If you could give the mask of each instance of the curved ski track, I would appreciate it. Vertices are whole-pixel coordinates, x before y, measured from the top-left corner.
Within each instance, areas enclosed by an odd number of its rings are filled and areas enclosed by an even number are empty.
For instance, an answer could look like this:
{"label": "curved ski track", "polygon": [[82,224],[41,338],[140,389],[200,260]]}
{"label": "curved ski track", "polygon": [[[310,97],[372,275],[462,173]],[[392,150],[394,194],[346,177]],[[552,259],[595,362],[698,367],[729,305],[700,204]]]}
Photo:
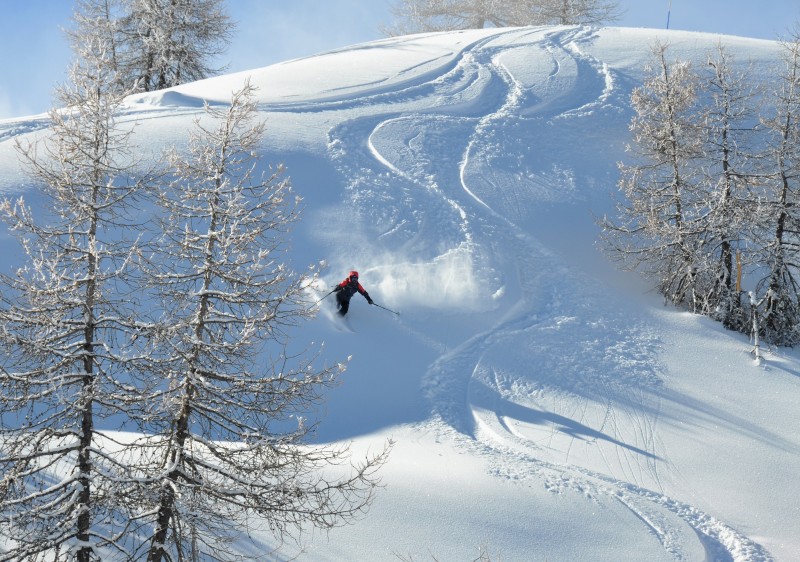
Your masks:
{"label": "curved ski track", "polygon": [[[396,89],[329,103],[327,107],[343,111],[360,108],[360,113],[329,132],[330,156],[348,181],[349,202],[388,254],[412,256],[433,265],[454,251],[469,261],[481,293],[492,294],[495,282],[517,300],[487,329],[452,347],[428,369],[423,390],[432,404],[434,426],[469,449],[490,459],[496,476],[548,487],[556,494],[569,489],[585,495],[589,501],[620,503],[636,517],[645,532],[656,537],[669,560],[692,560],[701,550],[708,561],[763,562],[773,559],[760,545],[702,511],[661,493],[658,468],[663,454],[656,433],[661,405],[654,390],[662,384],[657,368],[658,338],[636,315],[563,263],[525,228],[531,205],[573,199],[575,178],[555,163],[537,160],[537,146],[561,139],[568,151],[575,116],[590,116],[602,124],[605,115],[618,113],[626,103],[615,89],[615,77],[602,62],[582,53],[581,44],[592,40],[591,29],[577,28],[502,31],[466,47],[450,65]],[[575,351],[563,346],[580,340],[580,364],[574,364]],[[596,367],[592,372],[579,372],[588,355]],[[513,263],[502,263],[500,255],[517,256]],[[519,364],[531,365],[529,372],[514,372]],[[497,171],[521,169],[513,178]],[[436,333],[419,335],[435,341]],[[364,107],[375,110],[365,118]]]}

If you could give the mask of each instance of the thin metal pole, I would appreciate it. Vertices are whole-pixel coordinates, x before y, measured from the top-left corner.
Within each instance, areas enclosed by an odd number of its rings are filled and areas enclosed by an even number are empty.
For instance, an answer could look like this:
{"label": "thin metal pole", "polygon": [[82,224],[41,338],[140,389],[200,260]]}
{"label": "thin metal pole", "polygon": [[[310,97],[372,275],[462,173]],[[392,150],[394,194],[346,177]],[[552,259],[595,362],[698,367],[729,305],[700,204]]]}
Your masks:
{"label": "thin metal pole", "polygon": [[666,29],[669,29],[670,22],[671,10],[672,0],[669,0],[668,9],[667,20]]}
{"label": "thin metal pole", "polygon": [[324,296],[315,302],[310,305],[305,311],[307,312],[311,311],[314,307],[318,305],[326,298],[335,292],[335,288],[328,293]]}
{"label": "thin metal pole", "polygon": [[380,308],[388,311],[394,314],[399,316],[401,314],[398,312],[385,307],[373,302],[374,305]]}

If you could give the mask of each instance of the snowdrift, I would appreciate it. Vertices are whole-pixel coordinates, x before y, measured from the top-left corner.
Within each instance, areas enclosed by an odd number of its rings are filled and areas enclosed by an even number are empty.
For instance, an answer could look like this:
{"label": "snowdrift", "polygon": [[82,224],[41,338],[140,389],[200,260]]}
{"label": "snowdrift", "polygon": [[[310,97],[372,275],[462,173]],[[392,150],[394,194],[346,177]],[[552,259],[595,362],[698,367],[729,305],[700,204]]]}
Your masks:
{"label": "snowdrift", "polygon": [[[283,162],[307,209],[291,243],[294,268],[325,260],[324,290],[355,268],[375,301],[402,313],[397,317],[355,296],[348,319],[353,332],[340,330],[323,301],[319,315],[293,334],[299,348],[321,340],[331,361],[354,357],[338,388],[330,395],[317,438],[321,442],[353,441],[356,454],[392,438],[397,442],[383,473],[385,488],[361,522],[321,535],[310,530],[296,544],[277,545],[265,529],[242,553],[271,560],[474,560],[483,546],[494,559],[508,561],[790,561],[800,559],[800,487],[796,486],[800,450],[800,360],[792,350],[771,349],[762,365],[752,362],[750,341],[707,320],[664,306],[638,277],[616,271],[596,249],[595,216],[611,211],[618,161],[625,158],[632,89],[641,83],[654,41],[668,41],[671,56],[702,64],[720,41],[755,82],[769,81],[780,62],[780,45],[769,41],[686,32],[620,28],[544,27],[426,34],[385,40],[129,98],[123,115],[143,153],[157,158],[168,145],[182,146],[203,103],[224,104],[247,78],[256,86],[268,131],[263,147],[264,164]],[[46,134],[47,121],[40,117],[0,122],[0,188],[10,197],[29,190],[13,150],[13,140]],[[5,233],[0,250],[12,266],[17,250]]]}

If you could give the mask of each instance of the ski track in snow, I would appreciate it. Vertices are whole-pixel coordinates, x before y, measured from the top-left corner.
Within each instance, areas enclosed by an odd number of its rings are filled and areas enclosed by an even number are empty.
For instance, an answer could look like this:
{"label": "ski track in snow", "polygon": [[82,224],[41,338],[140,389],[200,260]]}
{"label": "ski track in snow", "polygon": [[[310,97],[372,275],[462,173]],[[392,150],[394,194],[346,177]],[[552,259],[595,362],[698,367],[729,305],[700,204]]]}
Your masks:
{"label": "ski track in snow", "polygon": [[[618,502],[636,516],[644,532],[655,536],[671,560],[693,560],[700,548],[708,560],[750,562],[772,560],[764,549],[720,520],[660,493],[660,445],[656,437],[659,414],[658,334],[649,333],[645,319],[632,317],[622,302],[606,302],[602,291],[553,256],[524,226],[530,202],[570,198],[574,180],[554,166],[528,170],[515,178],[499,177],[496,171],[515,167],[494,165],[499,160],[527,160],[557,130],[569,139],[571,117],[604,112],[616,112],[614,77],[603,64],[582,52],[581,45],[593,37],[586,28],[505,31],[471,44],[437,74],[395,90],[333,103],[340,109],[374,106],[373,116],[348,120],[329,131],[329,154],[349,182],[348,197],[365,225],[380,225],[367,238],[378,239],[391,255],[413,255],[433,266],[452,252],[460,252],[470,262],[480,294],[493,292],[479,280],[500,280],[503,290],[517,299],[487,328],[448,350],[430,367],[423,384],[436,420],[431,422],[441,434],[492,460],[495,476],[547,487],[555,493],[568,489],[584,494],[588,501]],[[517,257],[515,263],[498,263],[492,245],[504,246],[503,254]],[[544,123],[552,130],[539,138],[531,122]],[[548,54],[546,58],[523,57],[528,48]],[[562,342],[583,342],[582,350],[565,349]],[[519,364],[530,364],[529,372],[514,372]],[[440,154],[440,160],[431,163],[425,154]],[[530,60],[551,62],[531,69]],[[593,372],[578,372],[588,364],[597,365]],[[511,39],[521,45],[509,50],[506,46]]]}
{"label": "ski track in snow", "polygon": [[32,118],[24,121],[14,120],[7,120],[4,122],[0,122],[0,143],[12,139],[19,136],[48,128],[50,125],[50,117],[42,116],[37,118]]}

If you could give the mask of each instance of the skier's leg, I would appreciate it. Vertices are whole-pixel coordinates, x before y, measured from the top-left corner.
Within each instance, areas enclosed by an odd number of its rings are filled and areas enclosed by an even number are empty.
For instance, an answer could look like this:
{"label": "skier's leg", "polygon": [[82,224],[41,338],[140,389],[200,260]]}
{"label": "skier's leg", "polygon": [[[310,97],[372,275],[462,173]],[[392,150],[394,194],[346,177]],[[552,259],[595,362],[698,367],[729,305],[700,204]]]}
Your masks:
{"label": "skier's leg", "polygon": [[339,305],[339,309],[338,314],[342,316],[346,315],[349,309],[349,301],[347,300],[340,300],[336,299]]}

